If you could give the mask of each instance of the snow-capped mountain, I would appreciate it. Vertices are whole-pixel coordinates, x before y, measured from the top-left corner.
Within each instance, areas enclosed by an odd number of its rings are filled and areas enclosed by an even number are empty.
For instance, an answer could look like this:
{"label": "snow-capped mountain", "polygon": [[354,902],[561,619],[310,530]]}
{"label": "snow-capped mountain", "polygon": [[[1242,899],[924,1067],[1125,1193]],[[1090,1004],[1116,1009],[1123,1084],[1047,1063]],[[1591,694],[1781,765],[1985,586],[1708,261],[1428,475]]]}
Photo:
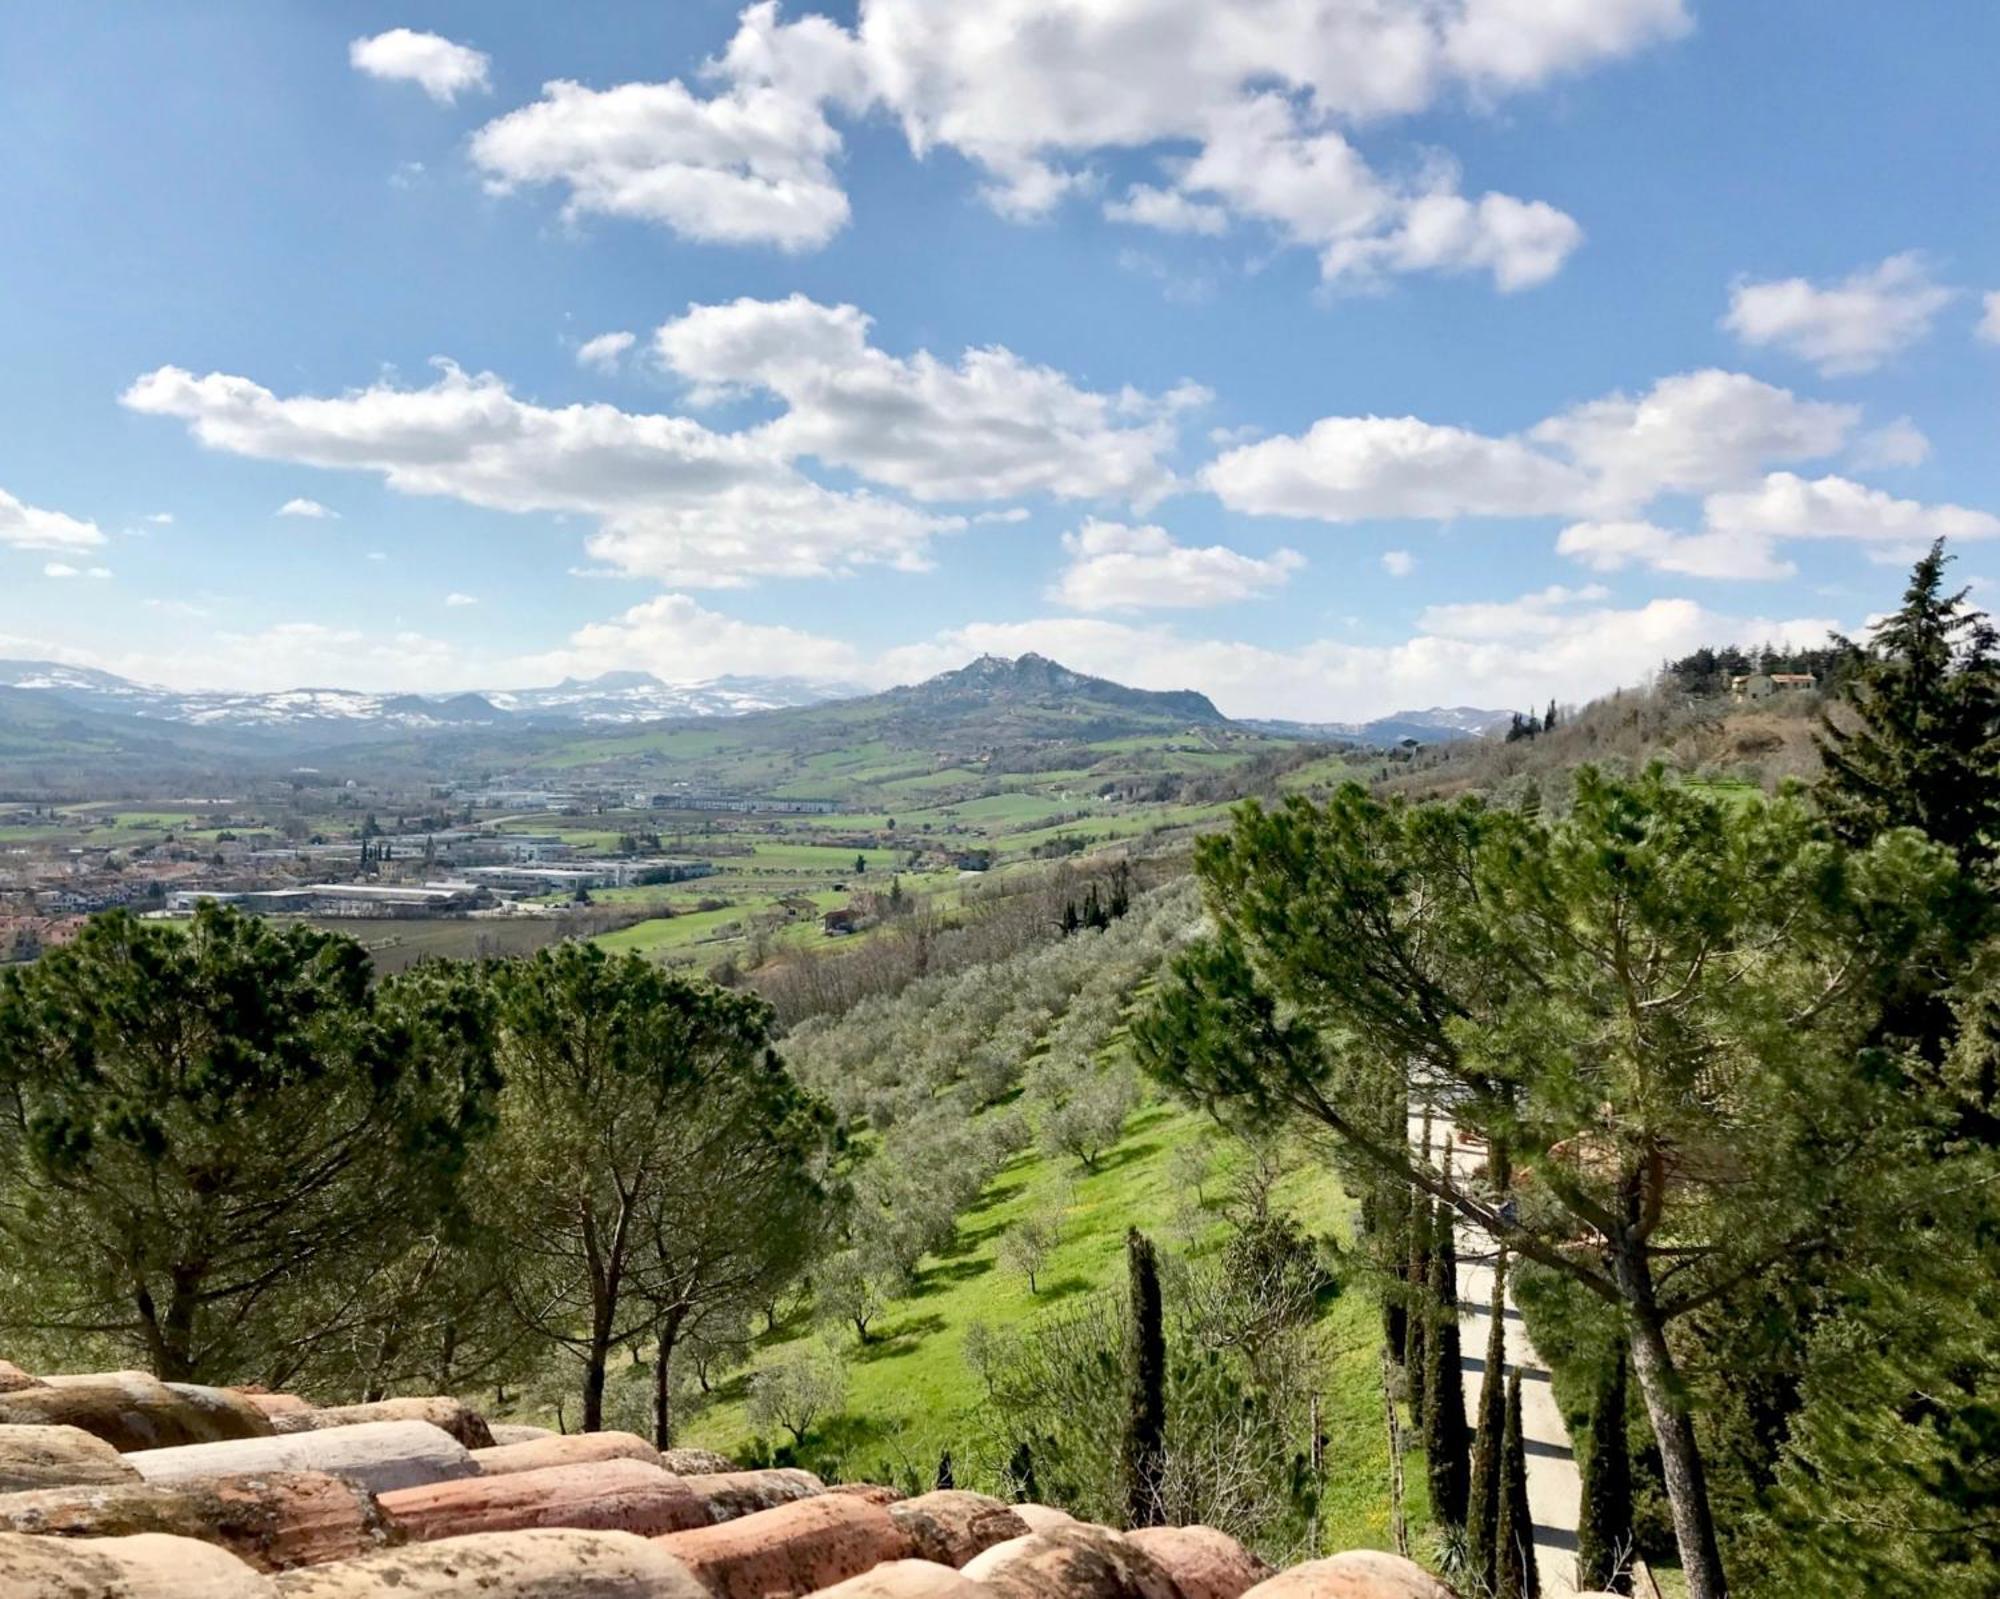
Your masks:
{"label": "snow-capped mountain", "polygon": [[1279,735],[1387,745],[1409,737],[1423,743],[1438,743],[1484,736],[1506,728],[1514,712],[1458,706],[1401,711],[1364,722],[1315,722],[1252,720],[1246,725]]}
{"label": "snow-capped mountain", "polygon": [[689,684],[668,684],[644,672],[615,672],[591,679],[570,679],[551,687],[445,695],[306,688],[272,692],[180,691],[139,683],[98,670],[40,661],[0,661],[0,688],[35,692],[74,709],[218,728],[435,730],[543,726],[576,723],[613,724],[693,717],[728,716],[815,704],[864,691],[797,678],[727,676]]}

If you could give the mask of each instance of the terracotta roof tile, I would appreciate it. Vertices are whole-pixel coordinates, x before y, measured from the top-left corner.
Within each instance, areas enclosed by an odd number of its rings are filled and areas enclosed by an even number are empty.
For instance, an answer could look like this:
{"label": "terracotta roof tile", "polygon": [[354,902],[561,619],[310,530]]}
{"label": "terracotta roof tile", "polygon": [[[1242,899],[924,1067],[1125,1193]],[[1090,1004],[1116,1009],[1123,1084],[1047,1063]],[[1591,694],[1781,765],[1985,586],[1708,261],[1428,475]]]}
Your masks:
{"label": "terracotta roof tile", "polygon": [[11,1599],[788,1599],[1450,1599],[1449,1591],[1409,1560],[1357,1550],[1275,1574],[1223,1532],[1201,1526],[1118,1532],[1044,1505],[1010,1505],[971,1491],[943,1490],[906,1499],[872,1484],[833,1485],[799,1470],[736,1471],[707,1451],[659,1451],[632,1433],[561,1436],[539,1429],[492,1427],[456,1400],[431,1397],[316,1409],[297,1396],[159,1383],[143,1373],[100,1373],[7,1386],[10,1368],[0,1361],[0,1491],[0,1535],[0,1593]]}

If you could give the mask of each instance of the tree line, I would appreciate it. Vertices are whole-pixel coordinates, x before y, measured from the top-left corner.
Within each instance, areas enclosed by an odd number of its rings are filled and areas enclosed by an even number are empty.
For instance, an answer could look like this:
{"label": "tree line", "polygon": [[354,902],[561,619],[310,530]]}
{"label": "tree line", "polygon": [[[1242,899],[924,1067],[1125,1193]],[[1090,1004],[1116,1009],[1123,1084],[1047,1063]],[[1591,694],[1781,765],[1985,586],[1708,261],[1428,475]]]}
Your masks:
{"label": "tree line", "polygon": [[[1873,631],[1821,732],[1824,777],[1766,802],[1729,806],[1658,767],[1625,778],[1583,768],[1560,818],[1474,798],[1405,805],[1348,786],[1326,802],[1244,808],[1230,831],[1200,843],[1195,862],[1214,932],[1178,955],[1136,1034],[1145,1065],[1186,1097],[1239,1124],[1328,1130],[1363,1201],[1364,1244],[1399,1311],[1433,1339],[1456,1327],[1440,1273],[1415,1281],[1412,1251],[1446,1247],[1453,1222],[1507,1254],[1542,1348],[1586,1405],[1587,1497],[1617,1516],[1621,1473],[1663,1507],[1665,1528],[1594,1528],[1593,1581],[1620,1582],[1601,1552],[1650,1538],[1679,1560],[1692,1599],[1751,1592],[1982,1594],[2000,1587],[1992,1514],[2000,1499],[2000,1323],[1994,1316],[2000,1261],[2000,896],[2000,650],[1987,620],[1946,587],[1941,545],[1918,565],[1901,608]],[[1472,1513],[1465,1418],[1428,1427],[1439,1517],[1462,1532]],[[1409,1118],[1426,1107],[1457,1129],[1455,1161],[1413,1149]],[[1478,1560],[1495,1547],[1482,1499]]]}
{"label": "tree line", "polygon": [[346,937],[204,906],[186,930],[118,914],[94,918],[71,945],[0,977],[0,1324],[19,1347],[48,1349],[59,1366],[94,1348],[180,1381],[297,1383],[371,1398],[412,1386],[446,1393],[522,1381],[565,1350],[581,1376],[572,1416],[586,1430],[603,1425],[607,1370],[619,1349],[648,1350],[656,1365],[655,1433],[670,1440],[668,1373],[677,1344],[716,1320],[739,1320],[806,1270],[841,1219],[843,1141],[830,1108],[799,1085],[773,1048],[772,1013],[763,1001],[572,942],[512,962],[429,963],[374,983],[364,951]]}

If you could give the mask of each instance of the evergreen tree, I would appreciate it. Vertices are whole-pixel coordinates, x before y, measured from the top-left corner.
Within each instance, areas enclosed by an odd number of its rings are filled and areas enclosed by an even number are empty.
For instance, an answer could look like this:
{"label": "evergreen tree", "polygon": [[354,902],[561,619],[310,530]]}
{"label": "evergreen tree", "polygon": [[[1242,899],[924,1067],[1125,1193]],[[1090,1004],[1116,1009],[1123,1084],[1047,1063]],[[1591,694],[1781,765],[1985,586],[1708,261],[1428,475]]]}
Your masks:
{"label": "evergreen tree", "polygon": [[941,1452],[936,1471],[934,1486],[936,1490],[950,1490],[956,1487],[953,1459],[949,1448]]}
{"label": "evergreen tree", "polygon": [[1555,700],[1552,698],[1549,703],[1542,724],[1542,732],[1551,731],[1557,726],[1557,708]]}
{"label": "evergreen tree", "polygon": [[1829,715],[1817,740],[1825,768],[1816,793],[1823,811],[1841,838],[1861,846],[1894,827],[1915,826],[1970,866],[1987,867],[2000,847],[2000,638],[1985,614],[1966,605],[1966,590],[1944,593],[1945,548],[1941,539],[1915,567],[1901,607],[1875,627],[1844,701],[1856,725],[1844,729]]}
{"label": "evergreen tree", "polygon": [[1539,1576],[1535,1557],[1533,1525],[1528,1496],[1525,1451],[1521,1410],[1521,1377],[1517,1369],[1507,1380],[1501,1459],[1501,1477],[1495,1541],[1494,1599],[1539,1599]]}
{"label": "evergreen tree", "polygon": [[1163,1312],[1156,1249],[1150,1240],[1134,1228],[1126,1235],[1130,1286],[1131,1345],[1129,1374],[1130,1392],[1122,1459],[1127,1527],[1160,1525],[1164,1518],[1162,1497],[1166,1417],[1165,1408],[1166,1358]]}
{"label": "evergreen tree", "polygon": [[1583,1493],[1578,1538],[1578,1576],[1583,1588],[1630,1593],[1630,1573],[1620,1568],[1629,1559],[1634,1540],[1632,1479],[1626,1436],[1626,1369],[1623,1348],[1618,1348],[1601,1376],[1590,1419],[1589,1451],[1583,1470]]}
{"label": "evergreen tree", "polygon": [[1031,1447],[1024,1439],[1015,1447],[1008,1466],[1008,1479],[1016,1502],[1038,1502],[1040,1494]]}
{"label": "evergreen tree", "polygon": [[1130,865],[1121,859],[1113,870],[1107,914],[1113,919],[1122,919],[1130,910]]}
{"label": "evergreen tree", "polygon": [[1424,1388],[1428,1293],[1432,1236],[1429,1200],[1421,1189],[1411,1188],[1408,1230],[1410,1245],[1404,1288],[1407,1305],[1402,1359],[1413,1426],[1420,1431],[1424,1428],[1425,1400]]}
{"label": "evergreen tree", "polygon": [[1464,1406],[1455,1258],[1451,1210],[1440,1203],[1433,1224],[1434,1242],[1430,1257],[1428,1311],[1433,1319],[1426,1335],[1424,1437],[1434,1518],[1457,1527],[1466,1522],[1468,1495],[1468,1438]]}
{"label": "evergreen tree", "polygon": [[1496,1578],[1497,1532],[1500,1497],[1502,1444],[1505,1421],[1505,1284],[1507,1263],[1504,1249],[1496,1256],[1488,1338],[1481,1388],[1478,1425],[1471,1466],[1466,1531],[1467,1582],[1473,1593],[1490,1593]]}

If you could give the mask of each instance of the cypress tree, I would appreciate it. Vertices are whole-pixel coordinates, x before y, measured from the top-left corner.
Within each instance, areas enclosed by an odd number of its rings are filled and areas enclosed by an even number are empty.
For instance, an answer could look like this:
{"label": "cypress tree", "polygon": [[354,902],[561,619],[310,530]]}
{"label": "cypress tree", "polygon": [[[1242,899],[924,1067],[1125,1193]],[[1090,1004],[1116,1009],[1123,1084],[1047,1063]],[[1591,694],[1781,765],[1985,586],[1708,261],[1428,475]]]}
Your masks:
{"label": "cypress tree", "polygon": [[1468,1583],[1474,1593],[1490,1593],[1495,1582],[1502,1439],[1505,1422],[1505,1286],[1506,1258],[1503,1250],[1496,1258],[1490,1324],[1481,1389],[1478,1424],[1471,1466],[1466,1531]]}
{"label": "cypress tree", "polygon": [[1408,1253],[1407,1210],[1399,1194],[1385,1187],[1372,1188],[1366,1211],[1372,1232],[1379,1232],[1378,1257],[1394,1275],[1384,1288],[1382,1303],[1385,1342],[1392,1358],[1400,1364],[1404,1357],[1407,1334],[1408,1305],[1405,1291]]}
{"label": "cypress tree", "polygon": [[1494,1599],[1539,1599],[1539,1577],[1535,1556],[1532,1518],[1528,1498],[1526,1464],[1521,1412],[1521,1377],[1517,1370],[1508,1377],[1501,1455],[1501,1475],[1496,1533]]}
{"label": "cypress tree", "polygon": [[946,1449],[941,1452],[935,1476],[934,1487],[938,1490],[947,1490],[955,1488],[955,1476],[953,1460],[950,1450]]}
{"label": "cypress tree", "polygon": [[1468,1501],[1468,1438],[1464,1402],[1451,1208],[1441,1202],[1436,1207],[1429,1282],[1434,1319],[1426,1334],[1424,1383],[1426,1403],[1424,1433],[1433,1516],[1446,1524],[1462,1526],[1466,1521]]}
{"label": "cypress tree", "polygon": [[1131,1309],[1130,1393],[1122,1459],[1127,1527],[1158,1526],[1163,1520],[1162,1488],[1164,1447],[1166,1358],[1162,1304],[1156,1252],[1152,1242],[1135,1228],[1128,1230],[1127,1243]]}
{"label": "cypress tree", "polygon": [[1424,1426],[1425,1398],[1424,1389],[1425,1341],[1428,1319],[1428,1287],[1431,1234],[1428,1199],[1421,1189],[1412,1189],[1408,1227],[1409,1251],[1404,1288],[1407,1304],[1402,1359],[1413,1426],[1419,1430]]}
{"label": "cypress tree", "polygon": [[1634,1542],[1632,1477],[1626,1435],[1627,1395],[1625,1353],[1621,1343],[1601,1377],[1590,1420],[1589,1452],[1584,1465],[1578,1553],[1578,1580],[1583,1588],[1630,1593],[1630,1570],[1621,1569],[1621,1557],[1629,1557]]}
{"label": "cypress tree", "polygon": [[1877,624],[1844,701],[1859,725],[1843,730],[1828,718],[1817,739],[1824,766],[1816,797],[1836,833],[1847,842],[1863,846],[1884,831],[1901,826],[1914,826],[1954,852],[1967,867],[1986,866],[2000,847],[2000,638],[1984,613],[1966,606],[1966,589],[1946,594],[1942,583],[1949,558],[1940,539],[1914,569],[1901,608]]}

